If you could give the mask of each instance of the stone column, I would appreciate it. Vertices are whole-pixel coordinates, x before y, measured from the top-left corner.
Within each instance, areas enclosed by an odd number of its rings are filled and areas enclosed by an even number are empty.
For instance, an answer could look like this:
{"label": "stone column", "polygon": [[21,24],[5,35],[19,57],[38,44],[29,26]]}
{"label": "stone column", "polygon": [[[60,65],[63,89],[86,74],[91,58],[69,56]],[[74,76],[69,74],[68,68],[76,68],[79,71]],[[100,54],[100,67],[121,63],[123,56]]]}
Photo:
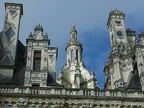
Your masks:
{"label": "stone column", "polygon": [[114,83],[113,74],[110,75],[111,81],[111,88],[114,89],[115,87],[114,88]]}
{"label": "stone column", "polygon": [[82,61],[81,60],[80,48],[78,51],[78,62]]}
{"label": "stone column", "polygon": [[96,104],[98,105],[94,108],[101,108],[100,105],[101,104]]}
{"label": "stone column", "polygon": [[76,49],[72,50],[75,52],[73,52],[74,54],[73,58],[74,56],[74,63],[76,59]]}
{"label": "stone column", "polygon": [[72,54],[71,56],[72,52],[72,48],[69,52],[69,57],[70,63],[72,60],[72,56],[71,58]]}
{"label": "stone column", "polygon": [[126,106],[125,104],[124,108],[128,108],[127,104]]}
{"label": "stone column", "polygon": [[69,53],[67,50],[67,62],[69,59],[69,55],[68,57]]}
{"label": "stone column", "polygon": [[117,74],[115,75],[117,75],[117,79],[121,79],[120,68],[118,60],[116,64],[116,68],[117,72],[116,70]]}
{"label": "stone column", "polygon": [[106,108],[106,107],[105,103],[102,107],[98,107],[101,108]]}
{"label": "stone column", "polygon": [[110,108],[114,108],[114,105],[110,104],[109,107]]}

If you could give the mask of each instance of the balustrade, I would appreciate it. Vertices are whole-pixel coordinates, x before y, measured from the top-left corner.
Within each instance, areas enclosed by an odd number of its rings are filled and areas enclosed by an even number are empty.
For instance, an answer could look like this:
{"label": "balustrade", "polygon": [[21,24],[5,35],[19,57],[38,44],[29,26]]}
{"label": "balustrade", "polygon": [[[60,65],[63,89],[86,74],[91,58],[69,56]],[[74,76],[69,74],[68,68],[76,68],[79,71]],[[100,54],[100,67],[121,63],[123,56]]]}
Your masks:
{"label": "balustrade", "polygon": [[113,90],[102,90],[86,89],[72,89],[56,88],[48,88],[36,87],[38,88],[32,87],[24,87],[20,86],[22,87],[10,86],[0,86],[0,94],[15,94],[13,93],[20,94],[29,94],[36,95],[34,94],[41,95],[52,95],[50,94],[55,95],[71,95],[88,96],[105,97],[105,98],[108,97],[113,97],[111,98],[115,97],[130,98],[144,98],[144,92],[142,91],[129,91]]}

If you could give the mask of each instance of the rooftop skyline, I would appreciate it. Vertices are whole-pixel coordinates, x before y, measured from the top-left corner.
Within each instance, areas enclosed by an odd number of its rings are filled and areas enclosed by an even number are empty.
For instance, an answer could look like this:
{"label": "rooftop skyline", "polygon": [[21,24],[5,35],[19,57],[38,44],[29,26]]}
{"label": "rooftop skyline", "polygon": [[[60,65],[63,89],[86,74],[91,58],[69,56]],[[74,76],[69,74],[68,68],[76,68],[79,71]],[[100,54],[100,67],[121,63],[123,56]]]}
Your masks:
{"label": "rooftop skyline", "polygon": [[26,39],[32,31],[34,34],[34,29],[36,25],[41,24],[44,30],[44,35],[47,31],[49,40],[51,41],[51,46],[58,47],[57,71],[57,75],[61,66],[62,68],[66,61],[66,55],[65,48],[68,41],[69,43],[71,26],[74,24],[76,27],[78,33],[77,36],[78,40],[82,43],[83,49],[83,60],[88,70],[94,69],[100,88],[103,88],[105,78],[103,73],[104,65],[107,60],[107,54],[111,51],[110,46],[109,32],[107,26],[106,26],[109,14],[110,11],[115,9],[122,10],[126,14],[125,19],[125,27],[130,28],[135,31],[138,37],[139,31],[144,31],[144,12],[143,14],[144,6],[143,8],[144,1],[140,0],[138,3],[134,0],[121,1],[119,0],[115,1],[109,0],[109,2],[97,1],[93,0],[89,1],[81,1],[83,0],[75,1],[77,0],[69,1],[63,0],[59,1],[53,0],[44,1],[40,2],[39,0],[32,1],[24,0],[18,1],[20,0],[1,0],[0,3],[1,10],[0,25],[1,23],[0,29],[2,32],[4,21],[5,14],[5,10],[4,3],[6,2],[23,4],[23,15],[21,19],[20,28],[19,38],[24,45],[26,45]]}

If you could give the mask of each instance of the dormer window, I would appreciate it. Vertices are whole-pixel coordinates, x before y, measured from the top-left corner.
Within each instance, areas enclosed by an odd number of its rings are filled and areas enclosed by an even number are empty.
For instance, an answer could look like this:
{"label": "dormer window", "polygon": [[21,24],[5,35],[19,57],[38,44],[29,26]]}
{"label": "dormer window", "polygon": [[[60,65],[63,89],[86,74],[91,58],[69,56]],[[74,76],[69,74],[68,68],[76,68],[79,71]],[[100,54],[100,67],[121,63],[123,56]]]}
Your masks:
{"label": "dormer window", "polygon": [[41,51],[34,51],[34,55],[33,68],[34,71],[40,71],[41,61]]}

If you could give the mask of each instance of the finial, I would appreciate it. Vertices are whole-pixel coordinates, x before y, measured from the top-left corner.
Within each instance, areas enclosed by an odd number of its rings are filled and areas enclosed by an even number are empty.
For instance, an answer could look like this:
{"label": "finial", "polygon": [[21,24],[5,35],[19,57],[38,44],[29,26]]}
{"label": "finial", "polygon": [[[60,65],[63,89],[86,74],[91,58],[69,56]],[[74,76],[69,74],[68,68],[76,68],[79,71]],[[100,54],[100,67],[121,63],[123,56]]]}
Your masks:
{"label": "finial", "polygon": [[32,33],[31,31],[28,38],[30,39],[34,38],[32,37]]}
{"label": "finial", "polygon": [[77,38],[76,34],[77,36],[77,30],[76,30],[74,25],[72,25],[72,27],[70,28],[72,28],[70,32],[71,36],[71,38]]}
{"label": "finial", "polygon": [[73,29],[75,29],[75,25],[73,23],[72,28]]}
{"label": "finial", "polygon": [[47,34],[47,31],[45,36],[49,36]]}
{"label": "finial", "polygon": [[94,75],[95,77],[94,69],[91,70],[91,75]]}
{"label": "finial", "polygon": [[48,36],[47,31],[44,37],[46,39],[48,39]]}
{"label": "finial", "polygon": [[62,67],[60,67],[60,72],[62,72]]}
{"label": "finial", "polygon": [[62,77],[62,67],[60,67],[59,76],[60,77]]}

